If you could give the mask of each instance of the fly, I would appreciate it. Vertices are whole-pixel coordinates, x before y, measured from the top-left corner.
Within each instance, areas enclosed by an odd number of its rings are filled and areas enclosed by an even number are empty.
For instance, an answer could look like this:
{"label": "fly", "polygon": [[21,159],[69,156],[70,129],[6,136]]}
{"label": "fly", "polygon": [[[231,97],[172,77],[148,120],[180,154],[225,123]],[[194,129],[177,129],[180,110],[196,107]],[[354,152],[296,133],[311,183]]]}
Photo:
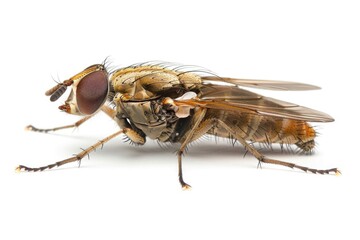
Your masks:
{"label": "fly", "polygon": [[333,118],[327,114],[319,111],[260,95],[240,87],[244,87],[287,91],[312,90],[320,88],[307,84],[281,81],[226,78],[213,75],[201,75],[191,71],[183,71],[181,67],[171,67],[158,63],[154,64],[146,63],[122,68],[110,73],[104,64],[96,64],[91,66],[47,91],[45,95],[50,96],[50,101],[57,101],[65,92],[71,86],[71,92],[64,105],[59,107],[63,112],[83,116],[80,120],[73,124],[49,129],[39,129],[31,125],[26,128],[36,132],[48,132],[77,127],[101,111],[105,113],[117,123],[120,129],[116,132],[70,158],[45,166],[35,168],[19,165],[16,171],[41,171],[80,160],[94,150],[119,135],[125,135],[131,141],[137,145],[144,145],[147,138],[168,143],[181,143],[177,152],[178,162],[178,173],[179,181],[183,189],[189,189],[190,185],[184,182],[182,168],[182,155],[188,144],[207,134],[236,140],[261,163],[269,163],[299,169],[307,172],[323,174],[341,174],[337,168],[323,170],[315,169],[287,162],[269,158],[260,153],[251,143],[256,142],[268,145],[276,143],[282,145],[295,145],[301,152],[310,153],[315,146],[316,132],[309,122],[333,122]]}

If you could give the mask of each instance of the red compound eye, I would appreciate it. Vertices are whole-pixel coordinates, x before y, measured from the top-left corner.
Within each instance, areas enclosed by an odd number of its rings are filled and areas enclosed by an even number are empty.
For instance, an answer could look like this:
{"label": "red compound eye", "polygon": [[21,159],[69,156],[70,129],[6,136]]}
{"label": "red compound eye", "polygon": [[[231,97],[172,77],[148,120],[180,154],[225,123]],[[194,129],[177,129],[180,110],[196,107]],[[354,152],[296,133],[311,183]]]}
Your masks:
{"label": "red compound eye", "polygon": [[95,71],[85,76],[80,82],[77,86],[76,97],[78,108],[81,113],[86,115],[90,115],[96,112],[106,100],[108,92],[108,77],[106,71]]}

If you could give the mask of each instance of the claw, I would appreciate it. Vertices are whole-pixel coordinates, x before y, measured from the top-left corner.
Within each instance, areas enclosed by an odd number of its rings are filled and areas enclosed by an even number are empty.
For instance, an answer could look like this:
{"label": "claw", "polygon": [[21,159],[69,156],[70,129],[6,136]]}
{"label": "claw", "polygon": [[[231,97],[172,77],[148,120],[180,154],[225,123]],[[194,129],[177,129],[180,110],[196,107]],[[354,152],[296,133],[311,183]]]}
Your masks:
{"label": "claw", "polygon": [[31,125],[29,125],[25,127],[25,130],[27,131],[31,131],[35,128]]}
{"label": "claw", "polygon": [[185,183],[183,184],[182,185],[182,190],[187,191],[187,190],[191,190],[192,187],[189,185]]}
{"label": "claw", "polygon": [[16,173],[20,173],[21,171],[21,166],[20,165],[15,168]]}

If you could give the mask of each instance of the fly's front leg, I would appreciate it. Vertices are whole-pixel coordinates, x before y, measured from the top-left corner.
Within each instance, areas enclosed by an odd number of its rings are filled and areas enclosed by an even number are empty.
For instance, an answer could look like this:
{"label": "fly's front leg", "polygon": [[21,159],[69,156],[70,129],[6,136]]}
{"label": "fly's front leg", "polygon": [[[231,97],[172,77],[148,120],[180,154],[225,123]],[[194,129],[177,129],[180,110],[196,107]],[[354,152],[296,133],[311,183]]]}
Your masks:
{"label": "fly's front leg", "polygon": [[145,144],[146,138],[133,129],[132,130],[132,126],[124,119],[116,117],[117,113],[117,111],[109,107],[104,105],[101,109],[104,113],[114,120],[122,129],[127,129],[127,131],[123,133],[132,141],[132,142],[138,145],[142,145]]}
{"label": "fly's front leg", "polygon": [[73,124],[63,126],[59,127],[51,128],[47,129],[43,129],[37,128],[31,125],[28,126],[24,129],[31,131],[38,132],[42,132],[47,133],[52,131],[56,131],[64,129],[79,127],[82,124],[91,118],[94,115],[90,115],[82,118]]}
{"label": "fly's front leg", "polygon": [[54,167],[58,167],[63,165],[69,163],[77,161],[81,161],[82,158],[98,148],[98,147],[102,146],[107,142],[112,139],[123,133],[125,134],[130,131],[130,132],[133,130],[129,129],[123,129],[103,139],[91,146],[77,154],[73,157],[51,164],[45,166],[39,167],[34,168],[21,165],[19,165],[16,169],[16,171],[23,171],[21,170],[28,171],[42,171],[46,169],[50,169]]}
{"label": "fly's front leg", "polygon": [[[145,143],[145,138],[132,129],[127,127],[126,127],[121,130],[107,137],[79,153],[72,157],[52,164],[45,166],[34,168],[29,167],[20,165],[16,168],[16,171],[42,171],[46,169],[50,169],[54,167],[58,167],[63,165],[69,163],[77,161],[81,161],[82,158],[98,148],[110,140],[123,133],[132,141],[137,144],[142,145]],[[94,115],[92,115],[85,117],[74,124],[62,127],[51,129],[35,129],[37,130],[32,129],[30,130],[39,131],[52,131],[66,128],[75,127],[80,125],[93,116]],[[104,106],[100,109],[104,112],[110,117],[114,119],[120,126],[125,125],[118,121],[122,120],[116,119],[116,111],[106,106]]]}
{"label": "fly's front leg", "polygon": [[[78,127],[85,122],[94,116],[95,115],[90,115],[82,118],[73,124],[63,126],[52,128],[45,129],[37,128],[31,125],[29,125],[24,129],[31,131],[38,132],[42,132],[46,133],[70,128],[74,128]],[[115,120],[116,112],[116,111],[109,107],[105,105],[101,107],[101,110],[105,113],[111,118]]]}

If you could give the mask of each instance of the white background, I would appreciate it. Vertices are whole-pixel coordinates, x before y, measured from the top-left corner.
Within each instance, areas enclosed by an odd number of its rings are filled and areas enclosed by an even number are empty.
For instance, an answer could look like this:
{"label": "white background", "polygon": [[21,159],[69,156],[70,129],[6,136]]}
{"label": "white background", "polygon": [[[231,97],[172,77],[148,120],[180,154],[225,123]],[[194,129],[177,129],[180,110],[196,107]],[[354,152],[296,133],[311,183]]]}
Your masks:
{"label": "white background", "polygon": [[[0,239],[72,239],[76,238],[127,239],[297,239],[317,238],[359,239],[360,199],[359,195],[360,165],[357,139],[359,135],[358,113],[360,65],[359,8],[354,1],[218,1],[113,1],[61,1],[57,2],[32,0],[2,3],[0,10],[1,38],[1,68],[2,138],[0,166]],[[194,187],[191,191],[182,191],[177,180],[177,160],[173,149],[163,150],[150,140],[144,147],[137,148],[122,142],[121,137],[106,144],[103,150],[91,154],[91,160],[83,159],[81,169],[75,164],[40,173],[15,173],[14,169],[19,164],[39,166],[66,158],[118,130],[116,125],[102,113],[75,131],[69,130],[51,134],[25,132],[24,127],[30,123],[40,127],[52,127],[72,123],[79,118],[59,112],[57,108],[66,98],[52,104],[43,92],[54,85],[52,78],[64,80],[92,64],[102,62],[109,55],[113,66],[120,67],[147,60],[163,60],[203,66],[223,76],[300,81],[322,86],[322,91],[300,92],[260,92],[267,95],[314,108],[329,113],[337,120],[333,123],[316,124],[320,134],[316,153],[312,156],[299,156],[266,151],[272,157],[316,168],[339,167],[343,173],[341,177],[313,175],[274,166],[264,165],[262,170],[256,168],[258,162],[248,154],[244,159],[242,147],[204,141],[192,146],[183,161],[185,180]]]}

